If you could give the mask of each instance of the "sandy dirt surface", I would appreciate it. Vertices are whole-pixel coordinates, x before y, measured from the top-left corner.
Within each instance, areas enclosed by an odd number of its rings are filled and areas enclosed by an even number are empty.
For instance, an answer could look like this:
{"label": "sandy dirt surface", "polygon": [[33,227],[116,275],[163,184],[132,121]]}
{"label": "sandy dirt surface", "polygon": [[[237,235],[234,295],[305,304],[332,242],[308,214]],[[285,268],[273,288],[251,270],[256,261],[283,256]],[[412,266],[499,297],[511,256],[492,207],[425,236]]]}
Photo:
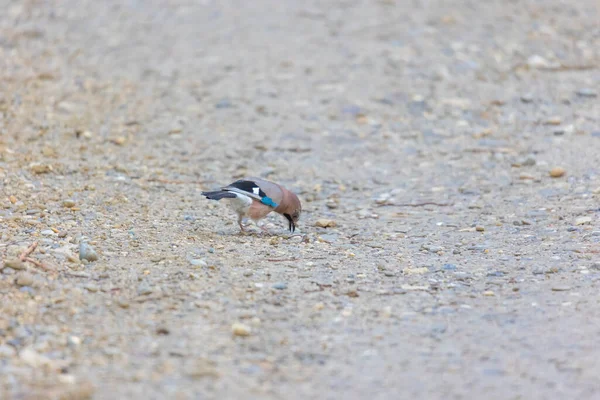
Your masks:
{"label": "sandy dirt surface", "polygon": [[[600,364],[600,5],[596,0],[492,1],[305,1],[115,0],[0,1],[0,399],[477,399],[598,399]],[[205,200],[200,193],[249,174],[278,181],[299,194],[304,209],[297,237],[286,233],[287,221],[276,214],[267,220],[274,236],[239,235],[235,215],[224,204]],[[328,228],[316,227],[319,219],[331,220]],[[94,261],[80,261],[81,242],[86,257]]]}

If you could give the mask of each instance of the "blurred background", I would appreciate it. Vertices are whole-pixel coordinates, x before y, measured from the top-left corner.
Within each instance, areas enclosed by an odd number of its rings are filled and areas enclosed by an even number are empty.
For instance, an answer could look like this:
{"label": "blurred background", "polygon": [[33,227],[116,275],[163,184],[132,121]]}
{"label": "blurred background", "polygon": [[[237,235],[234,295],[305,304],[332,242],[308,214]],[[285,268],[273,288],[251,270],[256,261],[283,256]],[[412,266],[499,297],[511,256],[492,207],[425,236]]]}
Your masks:
{"label": "blurred background", "polygon": [[[598,1],[525,0],[235,1],[82,1],[0,0],[0,253],[4,262],[0,278],[0,398],[227,398],[244,395],[256,398],[476,398],[597,398],[598,269],[600,166],[600,18]],[[234,217],[225,207],[202,200],[200,192],[249,175],[275,180],[298,192],[303,202],[302,238],[238,236]],[[95,262],[77,256],[82,238],[99,254]],[[285,223],[273,216],[270,228],[283,230]],[[31,244],[38,243],[34,253],[21,257]]]}

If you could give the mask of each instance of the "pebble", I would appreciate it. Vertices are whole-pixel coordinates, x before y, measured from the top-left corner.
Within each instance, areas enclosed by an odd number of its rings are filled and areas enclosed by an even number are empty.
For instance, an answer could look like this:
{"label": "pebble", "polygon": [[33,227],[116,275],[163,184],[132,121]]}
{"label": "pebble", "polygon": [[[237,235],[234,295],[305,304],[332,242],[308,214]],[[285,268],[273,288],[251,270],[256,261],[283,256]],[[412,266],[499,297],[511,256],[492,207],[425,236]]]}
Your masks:
{"label": "pebble", "polygon": [[420,275],[425,274],[429,272],[429,269],[426,267],[420,267],[416,268],[405,268],[403,271],[404,274],[409,275]]}
{"label": "pebble", "polygon": [[279,290],[283,290],[287,289],[288,286],[287,285],[285,282],[278,282],[276,283],[271,286],[275,289]]}
{"label": "pebble", "polygon": [[552,286],[552,291],[567,291],[571,290],[571,287],[569,286],[554,286],[553,288]]}
{"label": "pebble", "polygon": [[423,244],[421,247],[422,250],[426,250],[432,253],[437,253],[442,251],[445,249],[441,246],[439,246]]}
{"label": "pebble", "polygon": [[251,328],[247,325],[240,323],[234,323],[231,328],[233,335],[236,336],[246,337],[250,335],[251,333]]}
{"label": "pebble", "polygon": [[527,65],[531,68],[546,68],[550,66],[550,63],[543,57],[539,55],[535,54],[530,56],[527,60]]}
{"label": "pebble", "polygon": [[535,100],[534,99],[533,95],[529,94],[525,94],[520,97],[520,98],[523,103],[531,103]]}
{"label": "pebble", "polygon": [[144,281],[138,286],[137,291],[138,295],[145,295],[150,294],[153,292],[153,288],[147,282]]}
{"label": "pebble", "polygon": [[324,228],[333,227],[337,226],[337,224],[334,220],[328,219],[320,219],[316,221],[315,226]]}
{"label": "pebble", "polygon": [[35,296],[35,292],[36,293],[34,289],[28,286],[22,286],[21,288],[20,286],[19,292],[23,293],[27,293],[32,296]]}
{"label": "pebble", "polygon": [[200,358],[200,359],[195,358],[190,360],[184,367],[185,374],[194,379],[199,379],[207,377],[212,378],[216,378],[220,376],[220,375],[216,367],[216,363],[214,361]]}
{"label": "pebble", "polygon": [[248,270],[244,271],[243,275],[246,277],[249,277],[253,275],[253,271],[251,270]]}
{"label": "pebble", "polygon": [[476,231],[481,232],[485,231],[485,228],[482,226],[476,226]]}
{"label": "pebble", "polygon": [[443,270],[449,271],[453,271],[457,269],[456,265],[452,264],[444,264],[442,267]]}
{"label": "pebble", "polygon": [[44,230],[40,232],[42,235],[47,236],[54,236],[55,234],[56,233],[52,230],[48,229],[49,230]]}
{"label": "pebble", "polygon": [[551,169],[549,173],[551,177],[556,178],[562,177],[566,174],[566,170],[564,168],[560,167],[555,167]]}
{"label": "pebble", "polygon": [[34,283],[33,276],[29,273],[24,271],[19,273],[16,277],[15,282],[18,286],[30,286]]}
{"label": "pebble", "polygon": [[0,359],[10,358],[16,355],[16,351],[13,347],[6,345],[0,345]]}
{"label": "pebble", "polygon": [[588,88],[581,88],[576,91],[576,94],[581,97],[597,97],[597,93],[594,89]]}
{"label": "pebble", "polygon": [[34,368],[38,368],[47,365],[51,365],[51,360],[45,356],[42,355],[30,348],[26,348],[21,350],[19,354],[20,359],[30,366]]}
{"label": "pebble", "polygon": [[91,262],[98,260],[98,256],[96,252],[93,247],[86,242],[82,241],[79,246],[79,259],[83,261],[84,260]]}
{"label": "pebble", "polygon": [[116,303],[117,303],[118,306],[124,309],[126,309],[130,307],[130,303],[125,299],[123,298],[119,298]]}
{"label": "pebble", "polygon": [[25,263],[20,260],[15,258],[16,259],[10,259],[5,261],[3,265],[3,268],[11,268],[14,270],[24,270],[27,268],[25,264]]}
{"label": "pebble", "polygon": [[495,296],[495,293],[494,292],[490,290],[487,290],[483,292],[483,295],[486,296],[490,297]]}
{"label": "pebble", "polygon": [[579,226],[580,225],[586,225],[591,223],[592,222],[592,218],[588,216],[584,216],[586,217],[580,217],[575,220],[575,225]]}
{"label": "pebble", "polygon": [[540,267],[533,270],[533,272],[534,275],[545,275],[557,273],[559,272],[559,269],[556,267]]}
{"label": "pebble", "polygon": [[194,266],[203,267],[207,267],[208,265],[208,263],[203,259],[192,259],[191,261],[190,259],[190,264]]}
{"label": "pebble", "polygon": [[94,293],[98,291],[99,289],[97,285],[90,283],[83,285],[83,288],[90,292]]}
{"label": "pebble", "polygon": [[82,340],[78,336],[70,335],[68,336],[67,337],[67,345],[71,347],[77,347],[81,345]]}
{"label": "pebble", "polygon": [[318,240],[321,242],[333,243],[333,242],[337,241],[338,237],[338,235],[334,234],[323,234],[318,236]]}
{"label": "pebble", "polygon": [[562,119],[558,116],[552,116],[546,120],[546,124],[549,125],[559,125],[562,123]]}
{"label": "pebble", "polygon": [[75,207],[76,204],[74,200],[70,199],[64,199],[62,203],[63,207],[67,208],[71,208]]}
{"label": "pebble", "polygon": [[215,108],[221,109],[225,108],[229,108],[233,107],[233,106],[230,100],[226,99],[223,99],[221,100],[215,104]]}
{"label": "pebble", "polygon": [[44,174],[48,173],[52,171],[52,167],[50,165],[44,164],[34,164],[30,166],[31,172],[35,174]]}

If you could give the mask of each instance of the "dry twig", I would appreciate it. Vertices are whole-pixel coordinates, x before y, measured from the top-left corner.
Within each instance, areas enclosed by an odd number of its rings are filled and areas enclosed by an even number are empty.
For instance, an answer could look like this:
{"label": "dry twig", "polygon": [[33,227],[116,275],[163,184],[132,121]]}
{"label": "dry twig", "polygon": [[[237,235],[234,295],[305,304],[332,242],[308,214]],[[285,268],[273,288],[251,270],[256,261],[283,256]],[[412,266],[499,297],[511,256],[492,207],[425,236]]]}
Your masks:
{"label": "dry twig", "polygon": [[33,242],[25,251],[23,251],[19,257],[19,258],[21,261],[25,261],[28,256],[34,251],[38,245],[38,243],[37,242]]}

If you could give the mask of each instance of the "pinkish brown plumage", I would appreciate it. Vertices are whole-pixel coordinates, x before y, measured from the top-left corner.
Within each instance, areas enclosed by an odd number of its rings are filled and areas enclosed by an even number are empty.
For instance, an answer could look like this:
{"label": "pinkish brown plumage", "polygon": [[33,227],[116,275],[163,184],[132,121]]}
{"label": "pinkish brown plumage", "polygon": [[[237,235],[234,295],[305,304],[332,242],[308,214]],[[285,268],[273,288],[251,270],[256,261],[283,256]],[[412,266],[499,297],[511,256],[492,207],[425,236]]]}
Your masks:
{"label": "pinkish brown plumage", "polygon": [[245,231],[242,222],[243,218],[247,217],[256,222],[264,218],[272,211],[274,211],[284,216],[288,221],[290,231],[294,232],[302,211],[300,201],[296,195],[279,184],[259,178],[253,177],[249,177],[232,183],[216,191],[202,193],[206,198],[214,200],[219,200],[224,198],[231,199],[231,205],[238,215],[238,223],[242,231]]}

